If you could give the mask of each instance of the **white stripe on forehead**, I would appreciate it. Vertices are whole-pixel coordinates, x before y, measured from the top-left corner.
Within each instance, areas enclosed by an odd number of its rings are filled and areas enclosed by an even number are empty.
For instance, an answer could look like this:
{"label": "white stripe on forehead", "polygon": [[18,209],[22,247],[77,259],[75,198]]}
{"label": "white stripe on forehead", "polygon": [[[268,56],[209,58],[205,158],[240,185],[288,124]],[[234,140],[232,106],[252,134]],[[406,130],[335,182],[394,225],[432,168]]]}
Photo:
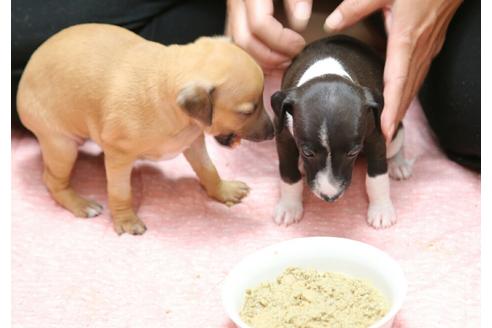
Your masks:
{"label": "white stripe on forehead", "polygon": [[328,150],[329,150],[328,141],[328,136],[327,125],[326,120],[323,120],[319,132],[320,143]]}
{"label": "white stripe on forehead", "polygon": [[341,76],[353,80],[344,68],[339,61],[331,57],[327,57],[329,58],[324,58],[317,61],[307,68],[297,83],[297,87],[298,87],[310,80],[323,75],[332,74]]}
{"label": "white stripe on forehead", "polygon": [[323,120],[319,130],[319,137],[321,145],[326,148],[328,154],[326,158],[325,167],[316,174],[314,182],[314,190],[313,190],[318,197],[322,198],[322,194],[329,197],[334,197],[340,192],[341,184],[333,175],[332,163],[331,150],[330,152],[328,133],[328,128],[326,120]]}

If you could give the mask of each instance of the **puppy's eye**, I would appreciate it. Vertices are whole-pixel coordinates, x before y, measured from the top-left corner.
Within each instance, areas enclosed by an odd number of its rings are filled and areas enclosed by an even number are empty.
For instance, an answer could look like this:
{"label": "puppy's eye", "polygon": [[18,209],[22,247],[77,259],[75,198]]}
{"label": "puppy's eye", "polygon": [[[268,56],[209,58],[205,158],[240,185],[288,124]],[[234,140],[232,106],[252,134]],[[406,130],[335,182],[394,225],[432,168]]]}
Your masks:
{"label": "puppy's eye", "polygon": [[243,117],[248,117],[252,115],[253,113],[253,111],[246,111],[242,112],[239,112],[238,114]]}
{"label": "puppy's eye", "polygon": [[250,116],[256,111],[257,105],[258,104],[249,103],[245,103],[247,104],[243,104],[236,108],[236,112],[237,111],[239,115],[244,116]]}
{"label": "puppy's eye", "polygon": [[307,158],[311,158],[314,157],[315,154],[314,151],[307,146],[305,145],[304,145],[301,147],[302,155]]}
{"label": "puppy's eye", "polygon": [[352,158],[356,157],[360,152],[361,151],[361,147],[356,147],[354,148],[348,152],[346,154],[347,157]]}

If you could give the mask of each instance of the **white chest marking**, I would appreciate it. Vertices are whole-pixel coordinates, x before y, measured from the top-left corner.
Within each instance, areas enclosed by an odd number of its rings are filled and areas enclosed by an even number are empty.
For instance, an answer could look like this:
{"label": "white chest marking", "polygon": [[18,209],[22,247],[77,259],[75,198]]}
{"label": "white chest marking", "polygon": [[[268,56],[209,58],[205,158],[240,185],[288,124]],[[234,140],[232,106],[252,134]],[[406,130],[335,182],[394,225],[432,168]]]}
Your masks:
{"label": "white chest marking", "polygon": [[297,83],[297,87],[298,87],[310,80],[323,75],[332,74],[338,75],[352,80],[350,76],[338,60],[333,58],[329,57],[328,58],[324,58],[317,61],[307,68]]}

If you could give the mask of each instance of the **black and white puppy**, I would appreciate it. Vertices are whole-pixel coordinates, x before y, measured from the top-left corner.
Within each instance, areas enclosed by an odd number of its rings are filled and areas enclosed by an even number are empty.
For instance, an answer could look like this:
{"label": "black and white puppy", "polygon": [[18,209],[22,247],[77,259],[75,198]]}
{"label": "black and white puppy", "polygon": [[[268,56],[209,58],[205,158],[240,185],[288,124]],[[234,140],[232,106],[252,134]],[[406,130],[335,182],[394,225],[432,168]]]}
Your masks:
{"label": "black and white puppy", "polygon": [[[350,184],[355,160],[363,150],[367,158],[366,188],[369,200],[367,222],[375,228],[388,227],[396,222],[396,214],[390,196],[388,169],[389,165],[389,175],[397,179],[405,179],[411,175],[411,162],[405,160],[403,153],[404,130],[401,124],[390,145],[386,147],[385,140],[380,128],[380,116],[383,106],[383,60],[367,46],[355,39],[345,36],[336,36],[322,39],[308,45],[293,61],[284,74],[281,90],[272,95],[271,102],[275,115],[276,141],[281,179],[281,197],[276,208],[274,220],[278,224],[290,224],[301,219],[303,212],[302,196],[303,186],[301,170],[303,168],[308,186],[320,198],[326,201],[333,201],[340,197]],[[301,154],[302,161],[298,161]]]}

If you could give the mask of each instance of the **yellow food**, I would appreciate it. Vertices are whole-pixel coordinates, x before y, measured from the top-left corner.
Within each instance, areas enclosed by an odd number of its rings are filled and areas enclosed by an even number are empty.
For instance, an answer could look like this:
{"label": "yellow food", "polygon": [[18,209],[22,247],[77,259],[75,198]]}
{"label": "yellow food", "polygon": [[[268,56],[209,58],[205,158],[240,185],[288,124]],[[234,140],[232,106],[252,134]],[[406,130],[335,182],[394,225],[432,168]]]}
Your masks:
{"label": "yellow food", "polygon": [[355,279],[339,273],[329,272],[322,272],[312,269],[308,270],[292,267],[286,269],[275,281],[262,283],[257,288],[246,290],[245,303],[240,313],[241,319],[254,328],[336,328],[340,327],[361,328],[366,328],[381,318],[388,312],[389,304],[382,294],[368,282],[360,279]]}

